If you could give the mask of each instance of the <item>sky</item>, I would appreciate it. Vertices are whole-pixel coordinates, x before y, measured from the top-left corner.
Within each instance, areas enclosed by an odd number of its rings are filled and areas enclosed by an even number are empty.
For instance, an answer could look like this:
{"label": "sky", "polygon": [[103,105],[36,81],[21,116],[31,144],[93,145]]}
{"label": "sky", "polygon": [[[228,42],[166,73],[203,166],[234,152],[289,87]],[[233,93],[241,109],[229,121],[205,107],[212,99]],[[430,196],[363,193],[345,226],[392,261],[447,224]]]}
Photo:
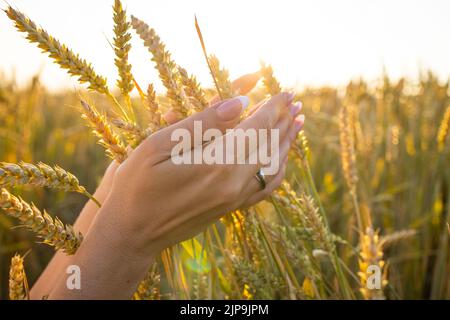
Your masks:
{"label": "sky", "polygon": [[[194,14],[198,17],[208,51],[217,55],[224,66],[228,68],[232,78],[257,70],[261,59],[273,65],[276,75],[285,87],[296,87],[345,84],[349,80],[364,77],[370,80],[379,79],[384,67],[390,76],[397,78],[404,76],[416,78],[420,71],[431,69],[445,82],[450,74],[450,0],[275,0],[192,0],[122,0],[128,14],[132,14],[147,23],[157,31],[177,62],[199,78],[204,85],[212,85],[194,26]],[[25,13],[55,37],[92,63],[97,73],[106,76],[111,84],[115,82],[117,74],[114,64],[114,54],[108,42],[113,38],[112,5],[114,0],[7,0],[14,6]],[[73,88],[79,85],[34,46],[26,42],[23,35],[16,31],[11,22],[2,11],[0,17],[0,71],[8,76],[15,75],[19,83],[23,83],[36,73],[40,73],[43,81],[51,89]],[[133,38],[130,56],[134,74],[139,83],[154,82],[158,89],[162,90],[148,53],[137,35],[132,31]],[[1,9],[6,7],[5,2],[0,2]]]}

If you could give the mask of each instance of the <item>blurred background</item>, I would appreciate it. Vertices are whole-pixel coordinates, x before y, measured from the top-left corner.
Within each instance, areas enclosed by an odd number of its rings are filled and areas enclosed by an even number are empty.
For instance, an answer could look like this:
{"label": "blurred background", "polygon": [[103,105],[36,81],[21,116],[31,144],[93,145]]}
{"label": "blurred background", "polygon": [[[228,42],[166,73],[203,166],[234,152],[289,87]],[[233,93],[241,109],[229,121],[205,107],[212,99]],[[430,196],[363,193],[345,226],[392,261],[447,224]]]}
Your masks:
{"label": "blurred background", "polygon": [[[210,85],[211,81],[203,58],[194,26],[194,14],[198,17],[209,51],[218,54],[222,62],[229,68],[232,77],[257,70],[260,58],[271,63],[277,71],[277,76],[285,86],[328,85],[343,85],[350,80],[361,76],[369,80],[377,80],[383,68],[394,80],[406,76],[417,79],[421,70],[433,70],[440,79],[446,81],[450,72],[448,60],[450,53],[450,21],[448,17],[450,2],[445,0],[402,0],[394,1],[342,0],[338,1],[328,0],[302,1],[279,0],[221,1],[199,0],[190,1],[158,0],[142,1],[124,0],[124,4],[129,14],[133,14],[157,30],[176,60],[198,76],[204,85]],[[94,64],[96,70],[107,77],[113,84],[116,76],[113,61],[114,54],[108,42],[113,39],[111,0],[87,1],[15,0],[11,3],[27,14],[57,38],[70,45],[73,50]],[[30,45],[15,30],[8,18],[4,17],[0,19],[0,42],[6,44],[0,52],[0,67],[8,75],[14,75],[21,84],[39,72],[44,85],[52,89],[70,88],[77,84],[34,47]],[[129,55],[133,65],[139,65],[133,71],[137,80],[144,83],[157,79],[147,53],[139,38],[135,37],[132,42],[134,48]]]}
{"label": "blurred background", "polygon": [[[177,62],[196,75],[206,88],[212,85],[194,27],[194,13],[198,17],[209,52],[217,54],[233,78],[259,69],[260,59],[270,63],[282,85],[296,90],[305,107],[307,120],[305,130],[310,142],[312,170],[334,231],[338,235],[348,220],[349,202],[339,161],[339,133],[337,111],[344,98],[358,107],[355,113],[357,157],[365,203],[374,217],[375,225],[385,233],[395,230],[411,229],[418,230],[417,237],[389,249],[393,258],[389,263],[391,290],[389,298],[422,298],[450,296],[448,278],[440,287],[432,272],[448,259],[437,254],[441,249],[441,235],[448,219],[449,150],[438,151],[436,136],[449,100],[450,52],[450,2],[445,0],[354,1],[348,0],[282,1],[168,1],[124,1],[128,12],[145,21],[158,32]],[[101,148],[85,126],[74,107],[79,103],[77,93],[85,90],[17,31],[3,12],[0,16],[0,110],[0,162],[42,162],[59,165],[75,174],[86,188],[93,193],[108,163]],[[86,1],[15,0],[10,3],[27,14],[54,36],[92,63],[98,73],[106,76],[112,86],[117,78],[113,51],[109,43],[112,38],[112,0]],[[53,252],[52,248],[35,244],[35,237],[25,230],[15,228],[16,222],[0,214],[0,298],[6,298],[10,258],[17,251],[23,253],[32,248],[25,262],[30,283],[34,282]],[[68,223],[72,223],[86,201],[82,196],[32,188],[22,188],[14,191]],[[153,82],[159,92],[163,90],[146,50],[134,31],[130,59],[137,82],[145,84]],[[258,98],[258,88],[251,96]],[[102,98],[94,95],[100,105]]]}

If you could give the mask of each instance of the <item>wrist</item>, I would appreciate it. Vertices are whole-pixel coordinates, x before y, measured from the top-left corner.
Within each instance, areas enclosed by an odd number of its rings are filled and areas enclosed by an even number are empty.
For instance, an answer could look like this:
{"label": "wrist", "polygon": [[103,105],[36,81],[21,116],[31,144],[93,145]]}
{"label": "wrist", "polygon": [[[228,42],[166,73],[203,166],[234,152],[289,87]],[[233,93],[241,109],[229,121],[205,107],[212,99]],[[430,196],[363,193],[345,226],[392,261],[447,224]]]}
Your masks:
{"label": "wrist", "polygon": [[145,228],[137,228],[131,220],[129,211],[114,204],[107,200],[99,211],[93,225],[92,231],[97,233],[101,236],[111,249],[115,251],[126,260],[145,264],[148,267],[160,251],[145,235]]}

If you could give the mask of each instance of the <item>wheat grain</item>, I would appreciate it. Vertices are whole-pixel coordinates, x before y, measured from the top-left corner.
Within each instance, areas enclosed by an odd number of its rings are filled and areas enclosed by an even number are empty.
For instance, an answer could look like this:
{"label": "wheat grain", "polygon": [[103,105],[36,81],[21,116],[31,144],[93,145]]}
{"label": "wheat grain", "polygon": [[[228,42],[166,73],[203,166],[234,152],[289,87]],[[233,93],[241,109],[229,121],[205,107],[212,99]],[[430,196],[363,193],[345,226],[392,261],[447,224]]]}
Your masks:
{"label": "wheat grain", "polygon": [[94,107],[85,102],[86,101],[81,100],[81,104],[83,108],[82,113],[82,117],[87,120],[89,124],[93,129],[94,134],[99,138],[99,144],[103,146],[106,150],[107,155],[121,163],[127,158],[127,153],[125,148],[122,144],[119,138],[113,131],[111,127],[108,123],[106,117],[98,112]]}
{"label": "wheat grain", "polygon": [[8,192],[6,189],[2,188],[0,195],[0,208],[4,210],[7,214],[20,220],[23,226],[35,232],[38,236],[44,240],[43,242],[49,245],[54,246],[57,250],[61,249],[68,254],[74,254],[82,241],[82,237],[81,233],[76,233],[71,225],[65,225],[57,218],[53,219],[49,214],[44,211],[43,213],[32,204],[30,205],[22,199],[15,196]]}
{"label": "wheat grain", "polygon": [[37,27],[35,23],[22,13],[9,6],[5,11],[8,17],[15,22],[15,25],[18,30],[27,34],[27,39],[33,43],[37,43],[39,48],[44,52],[48,53],[51,58],[62,68],[67,70],[70,75],[77,77],[80,83],[89,83],[89,89],[102,93],[110,93],[105,78],[96,74],[90,63],[88,63],[77,54],[73,53],[68,47],[62,44],[56,39],[49,35],[44,29]]}
{"label": "wheat grain", "polygon": [[155,30],[151,28],[144,22],[131,15],[131,23],[134,29],[144,42],[144,44],[152,54],[152,59],[155,63],[156,68],[158,71],[163,84],[167,90],[167,97],[171,100],[173,109],[180,117],[184,117],[190,114],[190,105],[180,81],[176,63],[171,58],[170,51],[166,50],[165,45],[160,39]]}
{"label": "wheat grain", "polygon": [[24,259],[19,254],[15,254],[11,260],[11,264],[9,272],[9,300],[29,300],[28,287],[27,280],[24,268],[24,263],[23,265]]}

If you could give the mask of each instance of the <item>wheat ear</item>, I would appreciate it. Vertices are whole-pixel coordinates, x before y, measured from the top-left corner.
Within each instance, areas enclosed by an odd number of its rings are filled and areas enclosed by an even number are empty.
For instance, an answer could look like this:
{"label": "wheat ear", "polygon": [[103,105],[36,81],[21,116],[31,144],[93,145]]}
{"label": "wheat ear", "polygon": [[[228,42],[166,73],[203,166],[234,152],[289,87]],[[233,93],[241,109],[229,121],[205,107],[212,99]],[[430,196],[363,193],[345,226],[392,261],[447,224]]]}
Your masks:
{"label": "wheat ear", "polygon": [[9,276],[9,300],[29,300],[28,286],[27,279],[24,268],[24,263],[23,265],[24,259],[19,254],[15,254],[12,258],[10,267]]}
{"label": "wheat ear", "polygon": [[277,94],[281,92],[281,88],[280,84],[273,74],[273,70],[271,66],[269,65],[265,65],[265,63],[261,61],[261,67],[260,71],[262,75],[263,79],[263,84],[267,92],[272,96]]}
{"label": "wheat ear", "polygon": [[106,79],[95,72],[92,65],[71,50],[65,45],[60,42],[47,33],[47,31],[39,27],[30,19],[25,15],[9,6],[5,11],[8,17],[15,22],[15,25],[18,30],[27,34],[27,38],[31,43],[36,43],[41,50],[49,55],[61,68],[66,70],[72,76],[77,77],[80,84],[88,83],[88,89],[107,95],[111,100],[119,112],[127,119],[128,117],[120,104],[111,93],[108,88]]}
{"label": "wheat ear", "polygon": [[412,229],[408,229],[404,230],[396,231],[390,234],[381,237],[379,244],[380,248],[384,250],[385,249],[398,242],[403,240],[412,238],[413,237],[417,234],[416,230]]}
{"label": "wheat ear", "polygon": [[136,145],[138,145],[149,135],[150,131],[151,130],[144,130],[140,128],[135,124],[130,122],[125,121],[121,119],[115,118],[117,119],[112,119],[112,121],[113,125],[121,130],[128,136],[132,136]]}
{"label": "wheat ear", "polygon": [[131,23],[134,29],[144,42],[144,44],[152,55],[152,59],[155,63],[156,68],[159,72],[160,78],[167,91],[167,97],[171,100],[173,109],[181,118],[190,114],[190,105],[180,81],[176,63],[171,58],[170,52],[165,48],[165,44],[161,41],[155,30],[151,28],[144,22],[131,15]]}
{"label": "wheat ear", "polygon": [[221,99],[226,99],[231,98],[235,95],[232,88],[232,84],[229,78],[229,73],[227,69],[221,68],[219,59],[214,55],[210,55],[208,59],[210,64],[212,77],[216,79],[219,92],[218,93]]}
{"label": "wheat ear", "polygon": [[370,274],[367,273],[371,272],[368,267],[377,268],[381,275],[383,275],[383,271],[384,263],[382,250],[380,246],[378,234],[369,226],[361,239],[361,246],[359,264],[359,274],[361,286],[360,291],[365,299],[370,300],[378,300],[385,299],[382,288],[388,283],[384,279],[380,281],[380,288],[369,288],[367,281]]}
{"label": "wheat ear", "polygon": [[349,188],[351,192],[355,192],[358,179],[357,171],[356,166],[356,160],[354,140],[354,136],[352,131],[352,127],[350,121],[348,106],[345,103],[341,109],[339,117],[340,135],[341,155],[342,167],[346,183]]}
{"label": "wheat ear", "polygon": [[44,52],[48,53],[51,58],[62,68],[67,70],[70,75],[78,77],[80,83],[89,83],[89,89],[102,93],[108,93],[109,91],[105,78],[96,74],[91,65],[74,53],[64,45],[47,33],[44,29],[37,27],[37,25],[25,15],[9,6],[5,11],[8,17],[15,22],[16,28],[21,32],[27,33],[27,39],[33,43],[37,43],[39,48]]}
{"label": "wheat ear", "polygon": [[195,76],[191,75],[189,76],[186,70],[182,67],[178,67],[178,71],[180,75],[181,83],[183,84],[186,95],[191,98],[191,103],[195,110],[199,112],[206,108],[209,104],[206,98],[205,93],[201,87],[200,83],[197,80]]}
{"label": "wheat ear", "polygon": [[450,106],[448,106],[446,110],[442,120],[439,127],[437,137],[438,148],[440,152],[441,151],[444,150],[446,138],[449,132],[450,124]]}
{"label": "wheat ear", "polygon": [[57,218],[53,219],[49,214],[44,211],[43,213],[32,204],[30,205],[22,199],[11,194],[6,189],[2,188],[0,195],[0,208],[4,210],[7,214],[20,220],[23,225],[29,229],[37,233],[40,238],[44,239],[44,243],[53,246],[58,250],[61,249],[68,254],[74,254],[82,241],[82,237],[81,233],[76,233],[71,225],[65,225]]}
{"label": "wheat ear", "polygon": [[113,8],[114,14],[113,18],[114,22],[114,51],[116,56],[115,63],[117,67],[120,78],[117,82],[117,85],[128,102],[130,103],[129,93],[134,89],[133,79],[131,71],[132,67],[128,60],[129,52],[131,48],[130,39],[131,41],[131,35],[129,32],[130,24],[127,20],[125,11],[120,0],[115,0]]}
{"label": "wheat ear", "polygon": [[149,127],[152,132],[155,132],[161,128],[163,119],[158,102],[157,103],[156,93],[152,84],[149,84],[147,90],[147,94],[146,98],[147,102],[147,107],[149,118]]}
{"label": "wheat ear", "polygon": [[113,131],[105,116],[101,114],[92,106],[85,102],[86,101],[81,100],[82,109],[82,117],[88,121],[90,125],[93,129],[94,134],[99,138],[99,144],[103,146],[106,150],[107,155],[121,163],[127,158],[127,153],[125,148],[121,142],[119,138]]}
{"label": "wheat ear", "polygon": [[47,188],[69,192],[76,192],[84,195],[93,200],[96,204],[100,206],[100,203],[82,186],[74,175],[58,166],[52,167],[41,162],[36,165],[30,163],[20,162],[19,164],[0,162],[0,186],[2,187],[24,185],[28,185]]}
{"label": "wheat ear", "polygon": [[157,263],[154,263],[147,273],[145,279],[141,281],[133,297],[134,300],[160,300],[160,274],[158,270],[158,266]]}

